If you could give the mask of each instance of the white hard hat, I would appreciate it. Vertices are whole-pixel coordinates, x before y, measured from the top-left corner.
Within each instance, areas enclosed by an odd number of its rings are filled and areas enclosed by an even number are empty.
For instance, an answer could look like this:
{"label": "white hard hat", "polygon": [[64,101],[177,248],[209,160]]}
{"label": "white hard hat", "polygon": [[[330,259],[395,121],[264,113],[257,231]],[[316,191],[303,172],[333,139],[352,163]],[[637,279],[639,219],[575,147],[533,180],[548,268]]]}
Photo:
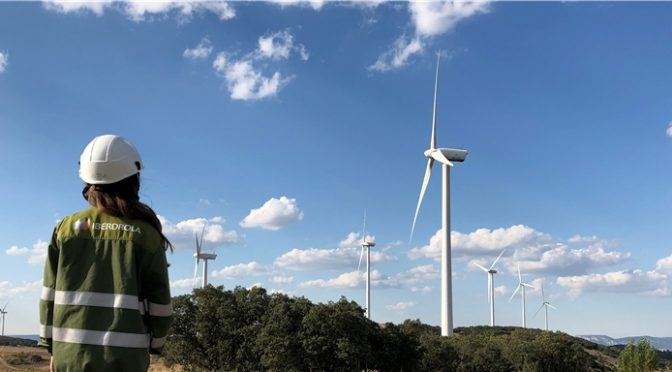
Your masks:
{"label": "white hard hat", "polygon": [[80,157],[79,177],[88,184],[111,184],[120,181],[137,173],[143,168],[141,159],[139,154],[135,147],[124,138],[116,135],[101,135],[93,139],[85,148]]}

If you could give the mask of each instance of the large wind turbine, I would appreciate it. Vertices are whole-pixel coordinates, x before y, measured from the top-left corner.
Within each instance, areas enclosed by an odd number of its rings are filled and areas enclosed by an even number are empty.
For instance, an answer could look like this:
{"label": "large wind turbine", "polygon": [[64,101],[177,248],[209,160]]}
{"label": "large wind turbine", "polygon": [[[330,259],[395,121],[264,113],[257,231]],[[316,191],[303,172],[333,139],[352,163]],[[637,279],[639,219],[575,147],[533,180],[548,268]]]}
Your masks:
{"label": "large wind turbine", "polygon": [[5,310],[8,304],[7,302],[4,307],[1,310],[0,308],[0,313],[2,316],[2,330],[1,335],[4,336],[5,322],[5,316],[7,313],[7,311]]}
{"label": "large wind turbine", "polygon": [[364,226],[362,234],[362,239],[360,244],[362,248],[360,253],[360,257],[358,267],[358,272],[359,272],[361,265],[362,258],[366,250],[366,306],[366,318],[369,319],[371,318],[370,295],[370,248],[375,246],[375,242],[367,240],[366,231],[366,216],[365,214],[364,222]]}
{"label": "large wind turbine", "polygon": [[526,306],[525,289],[526,287],[535,288],[529,284],[522,281],[522,277],[520,269],[520,265],[518,262],[518,273],[519,283],[516,289],[513,293],[509,300],[510,303],[511,301],[519,290],[521,290],[522,306],[522,327],[526,329]]}
{"label": "large wind turbine", "polygon": [[425,173],[413,221],[411,233],[412,238],[420,207],[431,176],[432,166],[435,160],[442,164],[443,175],[442,180],[442,244],[441,249],[442,253],[441,268],[441,336],[451,336],[453,332],[452,299],[451,236],[450,221],[450,168],[454,162],[461,162],[465,160],[467,154],[466,150],[447,148],[436,148],[436,126],[439,65],[440,55],[437,55],[437,64],[435,80],[434,99],[431,137],[430,142],[430,148],[423,153],[428,159]]}
{"label": "large wind turbine", "polygon": [[198,272],[198,268],[199,260],[203,260],[203,267],[202,288],[206,287],[208,283],[207,279],[208,271],[208,260],[212,260],[216,259],[217,255],[213,253],[202,253],[202,245],[204,233],[206,225],[204,225],[201,233],[200,240],[199,239],[198,234],[196,234],[196,253],[194,253],[195,262],[194,279],[194,286],[195,284]]}
{"label": "large wind turbine", "polygon": [[542,284],[541,288],[542,298],[542,304],[535,314],[535,317],[539,311],[543,308],[544,308],[545,312],[545,330],[548,331],[548,307],[550,307],[554,309],[558,309],[557,308],[550,304],[550,302],[546,300],[544,293],[543,286]]}
{"label": "large wind turbine", "polygon": [[494,292],[494,274],[498,273],[494,268],[498,261],[501,257],[505,250],[502,251],[492,264],[489,269],[487,269],[481,265],[477,263],[474,264],[488,274],[488,300],[490,307],[490,327],[495,325]]}

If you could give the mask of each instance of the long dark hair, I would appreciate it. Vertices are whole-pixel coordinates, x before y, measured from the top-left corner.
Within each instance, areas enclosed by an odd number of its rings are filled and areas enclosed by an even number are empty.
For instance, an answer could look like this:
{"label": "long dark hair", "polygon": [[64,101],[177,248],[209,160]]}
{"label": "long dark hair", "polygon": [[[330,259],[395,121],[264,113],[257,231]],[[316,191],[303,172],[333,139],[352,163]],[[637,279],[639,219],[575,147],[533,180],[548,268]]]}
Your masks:
{"label": "long dark hair", "polygon": [[112,184],[97,185],[86,184],[82,190],[82,194],[87,201],[93,206],[112,216],[141,220],[146,222],[156,229],[160,236],[162,244],[166,250],[168,249],[173,250],[173,246],[162,232],[162,226],[155,212],[150,207],[139,200],[140,181],[139,173]]}

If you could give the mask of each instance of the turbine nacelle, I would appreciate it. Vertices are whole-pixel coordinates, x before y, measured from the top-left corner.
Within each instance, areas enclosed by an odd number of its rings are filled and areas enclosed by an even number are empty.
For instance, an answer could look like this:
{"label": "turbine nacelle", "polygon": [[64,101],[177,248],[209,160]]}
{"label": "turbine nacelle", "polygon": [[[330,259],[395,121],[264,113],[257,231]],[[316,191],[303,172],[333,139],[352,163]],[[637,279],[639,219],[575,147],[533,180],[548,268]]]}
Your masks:
{"label": "turbine nacelle", "polygon": [[194,257],[198,260],[200,259],[207,260],[212,260],[216,259],[217,255],[218,254],[210,253],[194,253]]}
{"label": "turbine nacelle", "polygon": [[450,148],[442,148],[432,149],[430,148],[424,152],[425,157],[433,159],[443,163],[460,162],[464,162],[466,158],[467,154],[467,150]]}

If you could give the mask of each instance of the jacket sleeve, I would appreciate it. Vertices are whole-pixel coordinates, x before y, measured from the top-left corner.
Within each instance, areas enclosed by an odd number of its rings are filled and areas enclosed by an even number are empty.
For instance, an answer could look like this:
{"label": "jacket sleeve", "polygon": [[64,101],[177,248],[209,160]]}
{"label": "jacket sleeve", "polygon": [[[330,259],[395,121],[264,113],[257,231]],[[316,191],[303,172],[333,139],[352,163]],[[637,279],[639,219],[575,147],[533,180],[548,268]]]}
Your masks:
{"label": "jacket sleeve", "polygon": [[53,317],[55,290],[59,252],[57,237],[58,225],[54,230],[49,244],[44,268],[43,285],[40,298],[39,310],[40,322],[40,328],[38,345],[47,348],[50,354],[52,350],[52,337]]}
{"label": "jacket sleeve", "polygon": [[170,287],[168,275],[168,267],[165,252],[162,248],[155,251],[149,252],[145,256],[141,278],[147,307],[151,337],[150,353],[160,353],[166,341],[173,316],[173,311],[171,301]]}

